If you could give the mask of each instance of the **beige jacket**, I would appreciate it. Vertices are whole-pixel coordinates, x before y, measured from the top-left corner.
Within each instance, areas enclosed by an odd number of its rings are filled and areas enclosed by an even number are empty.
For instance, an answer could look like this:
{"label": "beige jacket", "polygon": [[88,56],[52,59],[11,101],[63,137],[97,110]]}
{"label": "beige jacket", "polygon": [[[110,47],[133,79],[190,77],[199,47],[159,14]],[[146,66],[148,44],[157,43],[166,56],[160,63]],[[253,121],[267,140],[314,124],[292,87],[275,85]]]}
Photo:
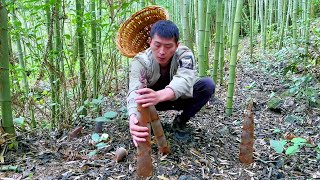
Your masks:
{"label": "beige jacket", "polygon": [[[170,70],[170,82],[167,87],[172,89],[175,95],[175,99],[182,98],[189,98],[193,96],[193,86],[197,79],[196,75],[195,66],[196,66],[194,56],[191,50],[185,46],[179,45],[172,59]],[[148,49],[136,55],[133,59],[131,63],[130,71],[129,76],[129,89],[127,99],[127,105],[129,117],[133,113],[137,114],[137,104],[135,103],[134,98],[139,95],[135,92],[140,86],[141,82],[139,81],[141,69],[146,72],[147,83],[147,87],[151,87],[157,82],[160,77],[160,66],[153,57],[152,52],[149,47]]]}

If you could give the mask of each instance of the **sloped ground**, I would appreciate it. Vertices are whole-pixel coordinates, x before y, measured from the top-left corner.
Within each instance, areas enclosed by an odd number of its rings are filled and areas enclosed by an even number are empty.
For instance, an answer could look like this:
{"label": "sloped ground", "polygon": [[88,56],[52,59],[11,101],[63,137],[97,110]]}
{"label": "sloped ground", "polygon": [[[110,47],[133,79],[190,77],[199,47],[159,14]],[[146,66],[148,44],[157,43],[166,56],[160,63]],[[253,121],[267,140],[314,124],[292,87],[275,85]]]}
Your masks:
{"label": "sloped ground", "polygon": [[[291,97],[285,97],[279,112],[270,111],[266,106],[272,92],[279,94],[288,89],[281,76],[273,76],[270,72],[276,71],[278,67],[274,57],[265,55],[255,58],[257,62],[251,63],[248,58],[247,47],[242,47],[241,57],[237,67],[237,74],[234,104],[234,111],[232,117],[224,117],[224,104],[227,90],[222,86],[217,86],[213,107],[205,108],[193,118],[189,125],[192,133],[192,138],[185,142],[174,139],[170,126],[176,111],[160,112],[167,139],[170,144],[172,152],[169,156],[160,157],[157,153],[157,146],[153,144],[153,154],[154,176],[150,179],[283,179],[293,179],[320,178],[320,163],[315,147],[302,147],[299,152],[291,156],[281,153],[276,153],[270,145],[270,139],[276,140],[285,139],[288,134],[310,139],[311,144],[320,144],[319,134],[320,130],[320,111],[316,108],[310,108],[305,104]],[[8,151],[4,159],[10,164],[19,166],[24,170],[20,173],[8,172],[2,172],[0,178],[8,177],[18,179],[30,177],[34,179],[131,179],[136,178],[135,150],[129,134],[127,121],[120,120],[104,124],[103,132],[109,135],[110,139],[106,142],[107,146],[99,151],[97,155],[92,158],[88,158],[88,154],[95,149],[91,139],[94,129],[92,121],[83,120],[78,124],[84,127],[81,136],[72,140],[68,140],[68,132],[37,133],[29,135],[25,134],[21,135],[20,151],[16,152]],[[249,99],[253,99],[254,103],[255,125],[254,163],[248,166],[242,165],[238,159],[243,112]],[[123,104],[125,91],[113,99],[109,99],[106,103],[107,110],[118,110],[117,104]],[[114,159],[114,152],[119,147],[125,147],[129,153],[125,160],[117,163]],[[300,120],[288,121],[288,115],[301,116]],[[261,51],[254,54],[262,54]]]}

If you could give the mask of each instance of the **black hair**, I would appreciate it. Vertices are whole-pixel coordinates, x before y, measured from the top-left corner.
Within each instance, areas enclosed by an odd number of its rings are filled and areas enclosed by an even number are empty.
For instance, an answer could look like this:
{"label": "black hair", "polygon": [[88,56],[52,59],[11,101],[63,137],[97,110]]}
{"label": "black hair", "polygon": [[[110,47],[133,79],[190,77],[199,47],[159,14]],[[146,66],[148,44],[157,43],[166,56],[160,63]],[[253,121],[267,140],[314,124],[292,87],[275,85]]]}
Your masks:
{"label": "black hair", "polygon": [[174,38],[177,43],[179,40],[179,30],[177,26],[171,21],[169,20],[159,20],[154,24],[152,25],[150,33],[151,38],[153,38],[155,34],[162,38]]}

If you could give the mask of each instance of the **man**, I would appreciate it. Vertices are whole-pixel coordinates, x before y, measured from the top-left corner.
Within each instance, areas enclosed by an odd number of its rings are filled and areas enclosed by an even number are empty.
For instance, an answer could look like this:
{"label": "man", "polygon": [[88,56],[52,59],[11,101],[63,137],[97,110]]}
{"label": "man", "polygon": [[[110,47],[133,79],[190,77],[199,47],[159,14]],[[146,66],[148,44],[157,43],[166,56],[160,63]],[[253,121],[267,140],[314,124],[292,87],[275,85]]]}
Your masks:
{"label": "man", "polygon": [[[179,45],[179,31],[176,25],[172,22],[168,20],[160,20],[153,25],[150,32],[150,48],[142,52],[135,56],[131,64],[127,107],[128,105],[130,132],[132,136],[135,146],[137,146],[137,142],[145,142],[148,135],[148,128],[144,127],[138,126],[137,113],[137,103],[142,104],[142,107],[147,107],[155,105],[157,110],[170,110],[168,109],[182,110],[182,113],[174,119],[172,127],[176,132],[183,133],[189,119],[195,115],[208,101],[214,92],[215,87],[211,78],[196,78],[195,61],[194,56],[190,49],[185,46]],[[147,88],[139,89],[141,83],[139,79],[141,75],[141,70],[146,71],[147,84]]]}

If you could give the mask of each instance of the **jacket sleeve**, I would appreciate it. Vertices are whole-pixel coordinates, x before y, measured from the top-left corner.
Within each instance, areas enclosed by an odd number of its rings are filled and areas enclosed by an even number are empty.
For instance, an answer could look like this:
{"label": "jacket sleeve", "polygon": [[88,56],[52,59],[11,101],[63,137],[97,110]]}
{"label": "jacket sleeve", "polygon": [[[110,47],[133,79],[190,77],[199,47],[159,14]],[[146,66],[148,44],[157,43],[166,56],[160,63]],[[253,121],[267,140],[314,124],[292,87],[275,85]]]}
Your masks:
{"label": "jacket sleeve", "polygon": [[142,63],[137,60],[135,57],[131,63],[129,75],[129,88],[127,98],[127,106],[129,118],[131,114],[138,114],[137,109],[137,102],[136,104],[134,98],[138,96],[138,94],[134,91],[138,90],[141,84],[140,80],[139,79],[141,70],[146,70],[146,68]]}
{"label": "jacket sleeve", "polygon": [[178,99],[179,97],[184,98],[192,97],[193,95],[193,87],[196,80],[195,61],[194,56],[192,52],[189,48],[185,47],[182,48],[178,50],[180,51],[177,53],[177,58],[178,68],[176,73],[173,77],[170,83],[167,87],[171,88],[174,92],[175,94],[175,98]]}

